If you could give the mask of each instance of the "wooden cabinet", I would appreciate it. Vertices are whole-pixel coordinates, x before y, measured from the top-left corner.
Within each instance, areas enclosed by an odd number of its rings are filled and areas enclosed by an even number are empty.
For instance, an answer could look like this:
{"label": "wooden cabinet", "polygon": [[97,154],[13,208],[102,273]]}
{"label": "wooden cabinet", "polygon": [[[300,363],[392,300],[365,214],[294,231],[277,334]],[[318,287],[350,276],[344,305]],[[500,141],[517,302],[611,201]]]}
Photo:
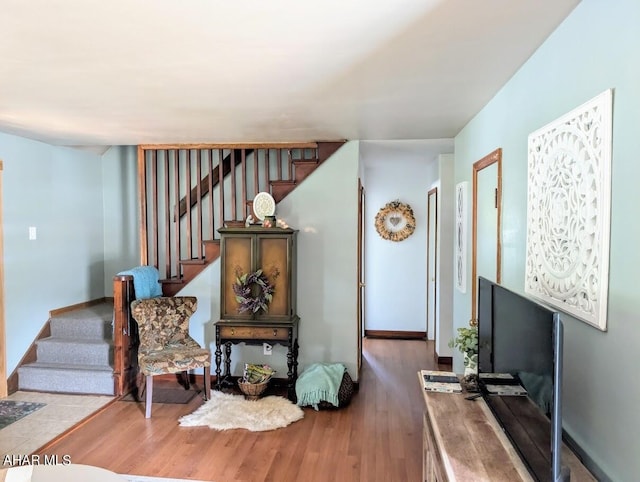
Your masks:
{"label": "wooden cabinet", "polygon": [[[295,239],[297,231],[290,229],[250,227],[246,228],[223,228],[219,230],[221,237],[221,319],[228,320],[251,319],[269,321],[279,320],[283,321],[290,320],[296,313],[296,248]],[[273,298],[267,312],[249,313],[239,313],[233,285],[238,275],[254,272],[260,268],[274,286]]]}
{"label": "wooden cabinet", "polygon": [[[296,313],[296,230],[277,228],[249,227],[245,228],[220,228],[221,244],[220,320],[215,324],[216,332],[216,385],[218,389],[231,382],[230,364],[231,346],[238,343],[259,345],[263,343],[280,344],[287,347],[287,381],[289,398],[295,401],[295,383],[297,379],[298,333],[299,318]],[[233,288],[237,278],[242,275],[255,272],[260,269],[274,288],[271,301],[268,305],[268,310],[264,311],[242,313]],[[221,370],[223,345],[224,347],[224,375]]]}
{"label": "wooden cabinet", "polygon": [[[467,400],[467,393],[444,393],[430,392],[423,389],[421,374],[418,371],[418,383],[424,396],[425,408],[423,423],[423,481],[442,482],[458,480],[479,480],[495,482],[532,482],[533,479],[522,460],[483,399]],[[563,445],[562,452],[563,463],[570,467],[572,481],[596,482],[594,478],[568,446]]]}
{"label": "wooden cabinet", "polygon": [[442,462],[434,436],[434,432],[427,414],[424,414],[423,419],[423,480],[426,482],[434,482],[446,480],[441,471],[442,469]]}

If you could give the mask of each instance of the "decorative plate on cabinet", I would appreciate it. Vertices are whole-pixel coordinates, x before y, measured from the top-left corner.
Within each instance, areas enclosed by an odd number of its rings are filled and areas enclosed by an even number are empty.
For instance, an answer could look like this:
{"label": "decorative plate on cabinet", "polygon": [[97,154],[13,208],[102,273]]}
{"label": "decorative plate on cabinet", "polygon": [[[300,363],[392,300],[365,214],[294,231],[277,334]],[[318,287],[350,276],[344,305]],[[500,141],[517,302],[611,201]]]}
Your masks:
{"label": "decorative plate on cabinet", "polygon": [[269,193],[265,192],[260,192],[254,197],[252,207],[254,213],[259,220],[262,221],[264,220],[266,216],[273,216],[275,213],[276,204],[274,199]]}

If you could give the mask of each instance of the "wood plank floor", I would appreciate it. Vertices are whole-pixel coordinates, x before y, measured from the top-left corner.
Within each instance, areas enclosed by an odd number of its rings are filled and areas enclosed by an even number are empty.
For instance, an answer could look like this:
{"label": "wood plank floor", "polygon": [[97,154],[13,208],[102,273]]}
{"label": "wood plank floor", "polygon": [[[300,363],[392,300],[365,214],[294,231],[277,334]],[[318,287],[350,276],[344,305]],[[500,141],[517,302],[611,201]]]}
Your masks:
{"label": "wood plank floor", "polygon": [[243,430],[215,431],[205,427],[185,428],[178,426],[176,419],[195,410],[202,402],[199,396],[187,404],[154,404],[152,418],[144,419],[144,405],[119,400],[78,429],[38,453],[43,454],[69,455],[73,463],[100,466],[118,473],[224,482],[229,481],[419,481],[422,475],[422,416],[424,403],[415,377],[419,369],[449,369],[434,363],[432,343],[416,340],[364,339],[364,353],[359,392],[355,394],[350,405],[342,409],[317,411],[305,407],[305,418],[283,429],[255,433]]}

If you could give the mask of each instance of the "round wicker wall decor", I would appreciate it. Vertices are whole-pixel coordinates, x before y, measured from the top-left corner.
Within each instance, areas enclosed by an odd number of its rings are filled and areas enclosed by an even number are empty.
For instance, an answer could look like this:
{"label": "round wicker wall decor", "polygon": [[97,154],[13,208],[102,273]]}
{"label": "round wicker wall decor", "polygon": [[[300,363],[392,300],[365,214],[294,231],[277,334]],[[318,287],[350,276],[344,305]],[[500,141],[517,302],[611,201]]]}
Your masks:
{"label": "round wicker wall decor", "polygon": [[383,239],[397,242],[402,241],[414,233],[416,221],[411,206],[396,200],[386,204],[377,214],[375,220],[375,226],[378,233]]}

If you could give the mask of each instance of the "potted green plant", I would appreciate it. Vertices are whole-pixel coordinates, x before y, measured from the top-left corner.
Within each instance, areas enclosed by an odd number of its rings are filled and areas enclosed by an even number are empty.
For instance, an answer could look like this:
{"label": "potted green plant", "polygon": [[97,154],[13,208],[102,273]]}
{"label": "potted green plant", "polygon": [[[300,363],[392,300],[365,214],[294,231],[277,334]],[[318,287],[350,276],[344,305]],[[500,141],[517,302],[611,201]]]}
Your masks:
{"label": "potted green plant", "polygon": [[454,339],[450,340],[449,345],[450,348],[456,348],[463,353],[464,357],[465,376],[471,375],[477,373],[478,349],[478,332],[476,326],[471,326],[469,327],[462,327],[457,329],[458,334]]}

